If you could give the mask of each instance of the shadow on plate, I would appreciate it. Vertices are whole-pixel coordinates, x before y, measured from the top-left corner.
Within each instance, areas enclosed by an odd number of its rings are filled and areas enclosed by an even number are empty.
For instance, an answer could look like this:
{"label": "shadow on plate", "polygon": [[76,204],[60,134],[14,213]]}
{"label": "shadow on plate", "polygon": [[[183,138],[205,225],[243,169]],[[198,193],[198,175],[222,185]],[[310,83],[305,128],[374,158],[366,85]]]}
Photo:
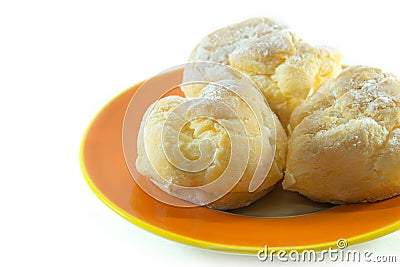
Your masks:
{"label": "shadow on plate", "polygon": [[306,215],[334,208],[338,206],[333,204],[315,202],[295,192],[283,190],[280,182],[274,189],[265,196],[257,201],[246,207],[236,209],[227,211],[226,212],[244,216],[259,217],[278,218]]}

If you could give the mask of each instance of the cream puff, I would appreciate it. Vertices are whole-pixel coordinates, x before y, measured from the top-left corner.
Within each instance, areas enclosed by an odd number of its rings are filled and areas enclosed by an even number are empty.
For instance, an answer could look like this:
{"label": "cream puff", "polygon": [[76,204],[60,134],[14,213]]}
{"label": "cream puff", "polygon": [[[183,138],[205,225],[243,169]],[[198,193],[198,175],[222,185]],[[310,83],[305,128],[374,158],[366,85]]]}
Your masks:
{"label": "cream puff", "polygon": [[314,94],[293,111],[290,121],[291,135],[288,145],[288,151],[285,177],[283,183],[284,189],[298,192],[313,200],[321,202],[342,203],[374,202],[392,197],[400,193],[400,80],[392,74],[382,72],[380,69],[362,66],[354,66],[346,69],[335,79],[325,83]]}
{"label": "cream puff", "polygon": [[[262,95],[256,87],[248,88],[235,81],[227,80],[214,84],[210,84],[203,88],[197,98],[185,98],[178,96],[168,96],[157,101],[148,109],[143,118],[138,137],[138,157],[136,162],[137,170],[143,175],[147,177],[160,188],[169,194],[196,204],[222,210],[238,208],[248,205],[265,195],[283,176],[287,144],[287,136],[276,115],[271,112]],[[251,188],[251,184],[257,174],[259,183],[256,187]],[[222,179],[223,176],[225,180],[212,186],[207,186]]]}
{"label": "cream puff", "polygon": [[[341,54],[335,49],[322,46],[313,46],[307,43],[290,31],[287,27],[266,18],[253,18],[218,30],[205,37],[194,49],[189,58],[189,62],[208,61],[229,65],[247,75],[259,88],[267,100],[271,108],[278,116],[284,127],[288,124],[292,111],[317,89],[322,83],[337,76],[340,71]],[[230,78],[226,73],[216,73],[204,71],[204,80],[215,81]],[[198,96],[203,85],[186,87],[183,91],[187,97]],[[184,80],[191,80],[191,73],[194,69],[185,69]]]}

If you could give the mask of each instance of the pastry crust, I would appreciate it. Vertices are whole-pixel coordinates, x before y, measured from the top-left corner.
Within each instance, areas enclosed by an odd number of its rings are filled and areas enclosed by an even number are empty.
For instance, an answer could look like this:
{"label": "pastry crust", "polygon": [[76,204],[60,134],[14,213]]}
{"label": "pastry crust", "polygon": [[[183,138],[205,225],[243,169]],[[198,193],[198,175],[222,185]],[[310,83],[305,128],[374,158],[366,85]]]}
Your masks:
{"label": "pastry crust", "polygon": [[[221,81],[219,84],[223,84],[233,91],[212,85],[203,88],[199,98],[184,98],[177,96],[170,96],[160,99],[150,107],[143,118],[138,137],[138,157],[136,162],[137,170],[143,175],[151,179],[155,184],[168,193],[196,204],[201,204],[204,195],[218,193],[196,190],[183,195],[173,189],[172,184],[187,187],[198,187],[213,182],[221,176],[229,164],[231,169],[239,168],[231,156],[230,147],[234,138],[238,143],[239,152],[244,143],[249,145],[248,161],[240,180],[224,197],[206,205],[211,208],[225,210],[246,206],[263,196],[283,177],[287,145],[287,139],[285,131],[277,118],[269,109],[263,98],[256,88],[246,90],[246,101],[252,105],[253,110],[237,95],[242,95],[244,89],[234,81]],[[181,105],[192,101],[179,117],[186,119],[195,114],[206,114],[208,118],[200,116],[196,119],[190,120],[181,128],[167,129],[174,133],[179,133],[179,141],[176,145],[186,159],[195,160],[200,157],[199,146],[206,138],[214,143],[216,149],[212,163],[200,172],[188,172],[176,167],[173,163],[180,164],[178,157],[173,155],[172,150],[166,151],[174,156],[168,158],[164,152],[173,142],[168,139],[162,139],[162,133],[165,127],[171,127],[166,122],[170,115]],[[261,149],[271,148],[275,144],[275,153],[272,159],[272,166],[262,184],[253,192],[249,192],[249,185],[257,166],[257,161],[262,153]],[[228,113],[217,106],[218,101],[237,113]],[[266,168],[270,166],[267,159],[261,157],[259,167]],[[240,125],[244,125],[247,135],[243,135],[238,131]],[[237,155],[240,162],[244,162],[246,156],[243,150],[243,155]],[[267,137],[265,140],[261,138],[260,128]],[[206,154],[211,154],[211,147],[205,147]],[[227,122],[223,128],[216,120]],[[257,123],[257,118],[261,118],[261,125]]]}
{"label": "pastry crust", "polygon": [[[271,108],[278,116],[284,127],[288,124],[291,112],[319,87],[322,83],[337,76],[340,70],[341,54],[333,48],[312,46],[302,40],[284,26],[266,18],[254,18],[218,30],[205,37],[195,48],[189,57],[189,61],[210,61],[232,66],[247,75],[260,89],[266,98]],[[198,96],[202,86],[186,87],[183,91],[187,97]],[[224,74],[210,75],[206,73],[204,80],[215,81],[230,78]],[[185,70],[184,80],[190,80],[190,70]]]}
{"label": "pastry crust", "polygon": [[354,66],[346,69],[336,79],[323,84],[313,96],[308,99],[293,112],[290,122],[292,132],[289,142],[285,177],[283,183],[284,189],[298,192],[314,200],[322,202],[343,203],[374,202],[400,194],[400,80],[391,74],[385,73],[378,69],[362,66]]}

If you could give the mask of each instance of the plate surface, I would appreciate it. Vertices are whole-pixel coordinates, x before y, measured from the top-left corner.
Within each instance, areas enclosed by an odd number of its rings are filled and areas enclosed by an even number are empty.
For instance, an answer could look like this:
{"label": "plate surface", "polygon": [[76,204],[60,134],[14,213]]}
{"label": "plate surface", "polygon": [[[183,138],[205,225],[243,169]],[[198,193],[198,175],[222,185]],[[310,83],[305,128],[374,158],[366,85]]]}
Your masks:
{"label": "plate surface", "polygon": [[[337,240],[345,238],[349,245],[367,241],[400,229],[400,196],[384,201],[375,203],[343,205],[334,207],[309,202],[304,198],[297,208],[301,207],[321,211],[299,216],[287,216],[302,214],[302,211],[285,210],[277,207],[283,203],[271,205],[272,201],[282,199],[298,202],[300,196],[290,195],[285,196],[276,189],[269,198],[268,205],[276,210],[267,210],[267,215],[259,217],[264,206],[257,202],[247,209],[230,212],[221,212],[202,207],[185,208],[168,205],[156,200],[144,192],[132,177],[126,165],[122,145],[122,130],[125,113],[132,97],[141,84],[137,84],[113,99],[98,113],[89,126],[83,138],[80,153],[81,168],[88,184],[95,194],[109,207],[124,218],[140,227],[161,236],[183,243],[208,249],[245,254],[255,254],[267,245],[271,249],[288,251],[294,249],[300,251],[306,249],[322,250],[336,247]],[[181,79],[182,71],[177,71],[165,75],[165,79]],[[154,190],[158,190],[154,185]]]}

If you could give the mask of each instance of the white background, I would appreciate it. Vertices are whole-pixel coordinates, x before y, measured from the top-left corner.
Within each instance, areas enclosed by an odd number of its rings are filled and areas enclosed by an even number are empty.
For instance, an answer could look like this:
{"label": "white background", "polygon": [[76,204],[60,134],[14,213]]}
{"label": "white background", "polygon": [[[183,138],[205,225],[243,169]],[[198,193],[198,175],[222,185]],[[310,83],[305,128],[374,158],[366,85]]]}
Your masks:
{"label": "white background", "polygon": [[[85,129],[96,112],[113,97],[128,87],[169,67],[183,63],[194,46],[204,35],[223,26],[255,16],[268,16],[286,23],[308,42],[334,45],[343,51],[345,63],[377,66],[400,75],[399,10],[394,1],[256,1],[159,1],[37,1],[0,1],[0,126],[0,182],[1,217],[0,222],[0,266],[118,266],[139,266],[144,263],[167,266],[235,266],[266,265],[254,257],[225,254],[182,245],[151,234],[126,221],[110,210],[96,198],[84,181],[79,167],[78,154],[80,142]],[[354,247],[361,250],[368,249],[380,255],[397,255],[400,262],[400,231]]]}

